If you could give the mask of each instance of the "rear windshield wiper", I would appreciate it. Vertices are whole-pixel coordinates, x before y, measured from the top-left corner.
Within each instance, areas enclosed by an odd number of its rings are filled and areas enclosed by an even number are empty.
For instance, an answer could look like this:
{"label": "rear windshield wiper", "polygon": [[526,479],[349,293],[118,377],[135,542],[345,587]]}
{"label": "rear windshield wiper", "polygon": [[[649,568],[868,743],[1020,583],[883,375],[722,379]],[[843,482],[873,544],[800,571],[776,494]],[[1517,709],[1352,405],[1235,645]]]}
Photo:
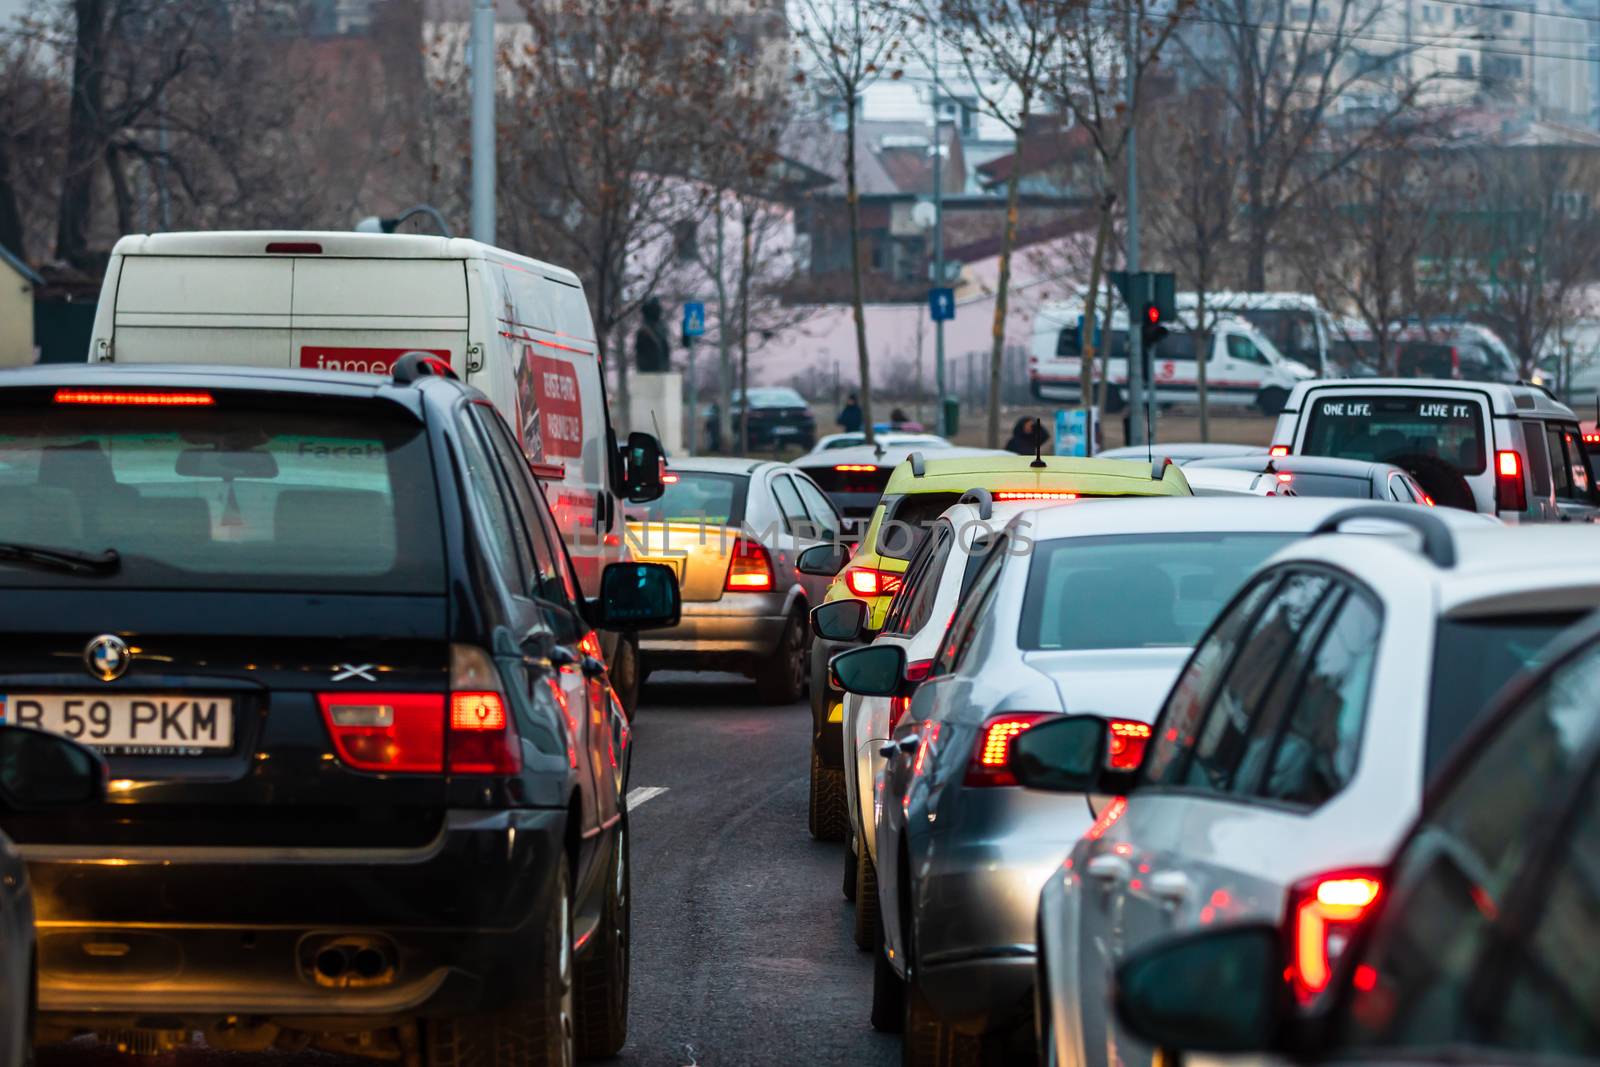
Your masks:
{"label": "rear windshield wiper", "polygon": [[121,556],[115,549],[107,549],[98,553],[12,542],[0,542],[0,562],[11,562],[80,574],[110,574],[120,570]]}

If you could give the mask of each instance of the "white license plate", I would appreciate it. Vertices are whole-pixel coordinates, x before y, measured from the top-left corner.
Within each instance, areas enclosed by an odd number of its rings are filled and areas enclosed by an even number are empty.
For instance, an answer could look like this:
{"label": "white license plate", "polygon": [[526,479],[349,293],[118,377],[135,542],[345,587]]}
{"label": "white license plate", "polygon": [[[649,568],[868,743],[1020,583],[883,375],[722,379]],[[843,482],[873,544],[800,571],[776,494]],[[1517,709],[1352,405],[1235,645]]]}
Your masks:
{"label": "white license plate", "polygon": [[208,751],[232,749],[234,738],[234,706],[231,698],[201,695],[47,693],[0,695],[0,721],[55,732],[112,753],[131,755],[198,755]]}

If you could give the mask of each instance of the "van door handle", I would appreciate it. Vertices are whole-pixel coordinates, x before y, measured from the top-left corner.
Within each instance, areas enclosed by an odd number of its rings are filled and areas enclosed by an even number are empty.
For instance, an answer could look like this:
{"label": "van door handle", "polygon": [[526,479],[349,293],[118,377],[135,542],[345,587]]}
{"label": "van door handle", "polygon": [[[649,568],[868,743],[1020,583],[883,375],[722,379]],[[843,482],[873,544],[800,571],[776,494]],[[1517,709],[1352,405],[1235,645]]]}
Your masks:
{"label": "van door handle", "polygon": [[1192,890],[1192,885],[1187,875],[1180,871],[1162,871],[1152,876],[1149,881],[1149,886],[1153,895],[1172,905],[1179,904],[1189,897]]}
{"label": "van door handle", "polygon": [[1122,882],[1127,880],[1130,872],[1130,867],[1127,861],[1121,857],[1110,853],[1103,853],[1090,859],[1086,867],[1088,875],[1102,882]]}

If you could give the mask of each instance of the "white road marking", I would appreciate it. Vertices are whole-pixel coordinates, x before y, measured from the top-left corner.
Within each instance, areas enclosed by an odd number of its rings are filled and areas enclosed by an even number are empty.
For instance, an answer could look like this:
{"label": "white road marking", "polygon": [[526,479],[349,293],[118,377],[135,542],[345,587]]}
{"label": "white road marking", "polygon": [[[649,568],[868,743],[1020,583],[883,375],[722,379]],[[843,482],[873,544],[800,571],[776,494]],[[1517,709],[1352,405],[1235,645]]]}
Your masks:
{"label": "white road marking", "polygon": [[630,790],[626,797],[626,802],[629,809],[635,809],[652,799],[668,791],[668,787],[648,786],[641,786]]}

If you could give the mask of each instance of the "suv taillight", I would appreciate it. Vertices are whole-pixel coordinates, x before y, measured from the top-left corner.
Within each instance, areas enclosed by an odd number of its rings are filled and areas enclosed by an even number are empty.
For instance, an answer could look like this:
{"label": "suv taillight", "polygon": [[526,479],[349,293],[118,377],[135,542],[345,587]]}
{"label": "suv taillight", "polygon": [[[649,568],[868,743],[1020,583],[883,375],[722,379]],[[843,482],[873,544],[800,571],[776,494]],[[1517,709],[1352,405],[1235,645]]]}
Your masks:
{"label": "suv taillight", "polygon": [[1297,998],[1303,1003],[1311,1002],[1328,986],[1334,965],[1362,920],[1370,914],[1381,893],[1381,872],[1373,870],[1352,870],[1316,876],[1294,885],[1289,896],[1292,945],[1289,977]]}
{"label": "suv taillight", "polygon": [[[909,694],[890,697],[888,729],[891,733],[909,709],[913,697]],[[905,680],[909,683],[919,683],[928,677],[933,663],[932,658],[909,662],[904,671]]]}
{"label": "suv taillight", "polygon": [[982,725],[965,777],[965,785],[971,787],[1014,786],[1019,784],[1007,765],[1011,743],[1017,735],[1041,721],[1057,717],[1057,713],[1043,712],[1008,712],[991,717]]}
{"label": "suv taillight", "polygon": [[900,589],[903,581],[902,575],[868,567],[850,567],[845,572],[846,586],[853,595],[860,597],[891,595]]}
{"label": "suv taillight", "polygon": [[1528,503],[1519,452],[1508,450],[1496,452],[1496,485],[1497,507],[1501,510],[1520,512],[1526,510]]}
{"label": "suv taillight", "polygon": [[1112,719],[1109,723],[1108,750],[1106,764],[1110,770],[1131,771],[1139,769],[1153,729],[1149,724],[1138,721]]}
{"label": "suv taillight", "polygon": [[725,591],[770,591],[775,586],[769,553],[758,540],[741,536],[734,544],[724,587]]}
{"label": "suv taillight", "polygon": [[451,687],[449,717],[445,749],[448,771],[459,774],[511,774],[522,770],[521,742],[508,708],[497,670],[486,652],[473,645],[451,645]]}
{"label": "suv taillight", "polygon": [[445,746],[445,694],[439,693],[363,692],[318,693],[319,706],[341,763],[359,770],[404,773],[441,773]]}

